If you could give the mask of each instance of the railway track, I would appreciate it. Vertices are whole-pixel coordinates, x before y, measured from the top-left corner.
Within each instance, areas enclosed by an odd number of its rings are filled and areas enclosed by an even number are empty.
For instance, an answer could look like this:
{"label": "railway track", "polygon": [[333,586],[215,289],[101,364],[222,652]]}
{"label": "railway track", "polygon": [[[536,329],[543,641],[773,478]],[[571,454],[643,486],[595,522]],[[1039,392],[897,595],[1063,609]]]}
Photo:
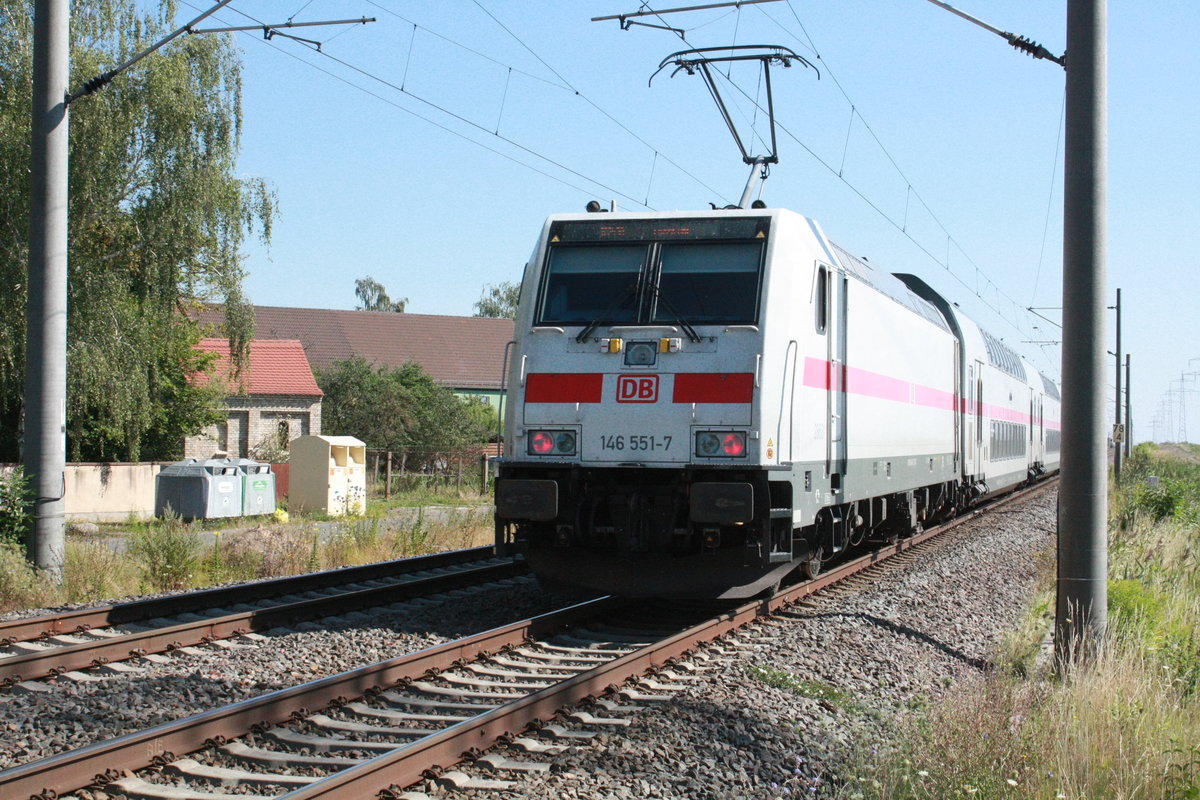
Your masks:
{"label": "railway track", "polygon": [[[421,797],[407,788],[428,779],[467,789],[501,790],[523,772],[548,771],[547,756],[578,739],[623,726],[639,704],[657,702],[684,688],[705,665],[695,650],[923,543],[981,513],[976,512],[836,567],[816,579],[735,608],[596,599],[425,650],[286,689],[1,772],[0,797],[52,798],[93,787],[104,794],[143,798],[286,797],[291,799],[358,796]],[[1024,498],[1029,492],[1009,496],[990,508]],[[455,769],[462,762],[477,762],[475,768]],[[1051,481],[1029,491],[1047,490]]]}
{"label": "railway track", "polygon": [[102,667],[135,658],[143,658],[272,628],[508,577],[524,571],[521,565],[494,558],[491,546],[339,569],[121,604],[0,622],[0,687],[51,676],[68,675],[78,678],[78,670]]}

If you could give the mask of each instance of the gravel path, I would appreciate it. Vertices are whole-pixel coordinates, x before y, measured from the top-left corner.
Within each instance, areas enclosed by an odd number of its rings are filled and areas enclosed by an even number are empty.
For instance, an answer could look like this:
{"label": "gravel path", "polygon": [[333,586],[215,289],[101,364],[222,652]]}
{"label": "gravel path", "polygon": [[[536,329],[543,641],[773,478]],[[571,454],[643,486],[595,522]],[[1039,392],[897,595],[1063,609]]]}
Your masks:
{"label": "gravel path", "polygon": [[[510,798],[775,798],[786,784],[793,795],[821,796],[850,750],[880,740],[891,719],[939,693],[949,682],[984,669],[996,642],[1021,617],[1032,588],[1034,556],[1053,542],[1056,494],[1051,491],[1013,510],[968,523],[906,569],[886,568],[707,650],[710,666],[701,679],[672,701],[651,707],[618,733],[603,734],[554,758],[554,772],[527,780]],[[178,655],[168,664],[141,664],[145,671],[82,683],[59,679],[54,693],[13,692],[0,695],[0,768],[5,768],[329,674],[403,654],[547,610],[549,603],[530,580],[477,593],[459,593],[440,605],[407,604],[380,616],[369,628],[346,625],[270,634],[267,642],[227,651],[206,647],[202,655]]]}

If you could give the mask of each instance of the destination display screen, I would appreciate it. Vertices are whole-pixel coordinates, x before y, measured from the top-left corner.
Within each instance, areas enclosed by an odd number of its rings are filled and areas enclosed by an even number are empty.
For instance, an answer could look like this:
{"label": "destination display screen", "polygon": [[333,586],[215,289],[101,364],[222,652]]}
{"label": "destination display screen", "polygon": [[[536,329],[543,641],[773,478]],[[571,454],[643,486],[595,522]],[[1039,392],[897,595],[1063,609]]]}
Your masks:
{"label": "destination display screen", "polygon": [[714,217],[708,218],[673,219],[603,219],[572,221],[558,221],[551,225],[550,242],[576,243],[589,242],[633,242],[687,240],[729,240],[766,238],[769,226],[769,217]]}

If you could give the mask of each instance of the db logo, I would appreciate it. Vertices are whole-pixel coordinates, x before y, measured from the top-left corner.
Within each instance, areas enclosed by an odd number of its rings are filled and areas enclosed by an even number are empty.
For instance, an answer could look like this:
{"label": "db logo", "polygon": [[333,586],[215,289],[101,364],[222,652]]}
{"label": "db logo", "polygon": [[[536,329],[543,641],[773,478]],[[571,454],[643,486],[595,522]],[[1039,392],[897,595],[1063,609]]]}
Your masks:
{"label": "db logo", "polygon": [[659,385],[659,377],[655,375],[619,375],[617,385],[617,401],[621,403],[653,403],[657,401]]}

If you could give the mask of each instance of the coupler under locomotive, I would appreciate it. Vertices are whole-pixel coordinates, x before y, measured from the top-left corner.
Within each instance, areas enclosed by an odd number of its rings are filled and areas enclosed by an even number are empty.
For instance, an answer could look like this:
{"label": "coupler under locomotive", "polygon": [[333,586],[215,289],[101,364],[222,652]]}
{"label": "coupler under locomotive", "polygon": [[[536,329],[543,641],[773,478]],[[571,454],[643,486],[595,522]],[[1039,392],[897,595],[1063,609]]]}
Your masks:
{"label": "coupler under locomotive", "polygon": [[496,481],[496,543],[499,554],[524,554],[535,574],[548,586],[630,596],[749,597],[774,585],[805,560],[820,552],[813,543],[792,533],[791,483],[769,480],[765,470],[693,468],[665,469],[503,465]]}

